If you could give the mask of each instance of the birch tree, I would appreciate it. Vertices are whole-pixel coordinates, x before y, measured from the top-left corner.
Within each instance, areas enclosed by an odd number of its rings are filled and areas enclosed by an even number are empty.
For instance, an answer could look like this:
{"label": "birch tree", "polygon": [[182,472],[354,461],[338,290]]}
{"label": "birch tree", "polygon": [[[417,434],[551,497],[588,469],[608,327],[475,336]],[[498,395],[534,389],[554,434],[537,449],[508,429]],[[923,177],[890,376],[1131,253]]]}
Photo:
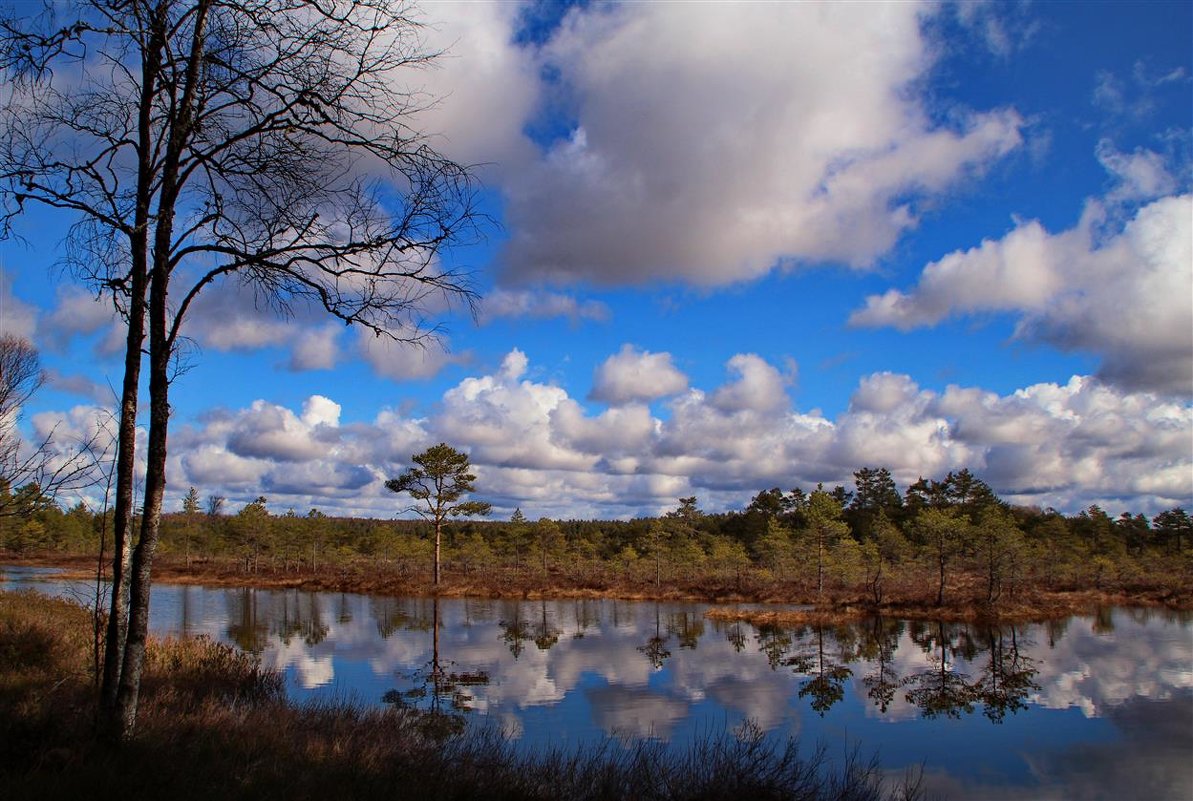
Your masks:
{"label": "birch tree", "polygon": [[[0,235],[15,235],[15,221],[31,204],[60,210],[70,223],[63,264],[113,303],[127,326],[116,463],[114,577],[101,704],[110,732],[126,738],[134,729],[147,630],[153,559],[159,541],[170,409],[169,390],[188,315],[200,293],[221,282],[242,282],[262,304],[282,313],[317,309],[395,340],[420,344],[435,331],[423,318],[427,307],[474,302],[468,278],[440,257],[444,249],[475,234],[478,221],[469,170],[438,153],[415,126],[424,99],[407,85],[410,71],[431,62],[408,5],[383,0],[47,0],[40,12],[24,3],[0,12],[0,65],[9,93],[0,112]],[[149,409],[142,514],[136,532],[133,465],[142,364],[148,367]]]}

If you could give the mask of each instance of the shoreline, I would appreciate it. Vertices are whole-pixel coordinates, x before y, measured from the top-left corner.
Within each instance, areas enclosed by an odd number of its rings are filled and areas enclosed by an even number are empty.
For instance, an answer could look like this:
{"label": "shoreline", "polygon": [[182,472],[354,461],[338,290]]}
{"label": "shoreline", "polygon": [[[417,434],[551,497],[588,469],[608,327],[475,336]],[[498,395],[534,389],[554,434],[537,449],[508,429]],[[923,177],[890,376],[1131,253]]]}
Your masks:
{"label": "shoreline", "polygon": [[[331,568],[317,573],[281,571],[244,572],[229,562],[193,562],[190,567],[170,557],[154,564],[154,584],[331,592],[387,596],[535,600],[614,600],[706,603],[716,606],[705,613],[710,619],[727,622],[743,621],[759,625],[838,625],[874,617],[922,620],[1010,624],[1036,622],[1092,615],[1108,607],[1149,608],[1176,612],[1193,611],[1193,593],[1185,588],[1154,586],[1139,589],[1025,588],[1012,597],[990,606],[963,593],[939,606],[921,597],[894,594],[880,606],[841,591],[821,599],[785,594],[772,586],[733,587],[720,584],[696,588],[672,582],[657,586],[629,582],[604,586],[589,586],[561,583],[518,584],[465,576],[450,576],[438,589],[418,576],[403,575],[379,569]],[[16,555],[0,553],[0,563],[16,566],[45,567],[60,569],[62,579],[95,580],[95,556],[63,554]],[[750,604],[764,608],[740,609],[738,604]],[[804,610],[777,607],[804,606]]]}

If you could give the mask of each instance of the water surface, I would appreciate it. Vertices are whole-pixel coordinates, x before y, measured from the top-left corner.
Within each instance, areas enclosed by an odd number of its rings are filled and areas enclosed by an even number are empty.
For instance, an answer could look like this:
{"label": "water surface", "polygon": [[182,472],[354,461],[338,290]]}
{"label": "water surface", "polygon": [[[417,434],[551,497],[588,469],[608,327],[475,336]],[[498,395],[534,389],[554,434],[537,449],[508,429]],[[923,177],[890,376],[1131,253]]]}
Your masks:
{"label": "water surface", "polygon": [[[292,699],[348,698],[370,704],[399,704],[421,709],[445,721],[497,726],[525,748],[590,743],[607,738],[655,738],[679,745],[750,722],[776,737],[794,736],[839,755],[856,743],[894,774],[924,763],[930,789],[957,798],[1193,799],[1193,629],[1189,615],[1120,608],[1055,623],[1011,627],[872,619],[855,625],[785,628],[716,623],[705,618],[706,605],[602,600],[528,601],[368,597],[362,595],[160,585],[154,589],[150,626],[157,634],[205,635],[237,645],[283,673]],[[63,582],[41,569],[5,568],[6,585],[90,600],[95,588],[86,582]]]}

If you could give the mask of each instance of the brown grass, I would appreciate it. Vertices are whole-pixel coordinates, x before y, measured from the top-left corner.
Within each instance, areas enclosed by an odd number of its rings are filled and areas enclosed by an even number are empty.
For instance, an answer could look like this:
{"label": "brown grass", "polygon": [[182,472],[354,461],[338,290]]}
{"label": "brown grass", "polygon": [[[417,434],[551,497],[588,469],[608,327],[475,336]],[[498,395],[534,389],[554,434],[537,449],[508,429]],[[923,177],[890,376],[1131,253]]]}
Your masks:
{"label": "brown grass", "polygon": [[[985,602],[985,585],[980,575],[958,571],[949,577],[944,605],[935,605],[935,578],[917,570],[906,570],[887,579],[882,604],[874,604],[863,586],[831,586],[819,597],[814,588],[790,579],[775,578],[753,569],[731,577],[713,574],[674,576],[656,587],[652,576],[616,570],[608,564],[584,571],[521,569],[497,566],[481,571],[446,570],[444,583],[435,588],[428,572],[362,560],[305,572],[266,566],[256,572],[245,572],[242,561],[226,560],[193,561],[189,567],[177,558],[159,558],[154,569],[155,582],[206,586],[341,592],[391,596],[424,596],[524,599],[590,599],[613,598],[622,600],[803,605],[816,607],[816,620],[839,622],[875,614],[908,619],[1021,622],[1039,621],[1090,613],[1103,606],[1138,606],[1193,610],[1193,586],[1178,569],[1168,573],[1153,571],[1097,586],[1074,581],[1051,589],[1029,581],[1005,592],[993,605]],[[93,558],[57,555],[8,560],[17,563],[63,567],[70,578],[92,578],[95,570]],[[766,615],[776,614],[794,622],[805,622],[810,613],[774,610]],[[714,616],[736,614],[718,611]]]}

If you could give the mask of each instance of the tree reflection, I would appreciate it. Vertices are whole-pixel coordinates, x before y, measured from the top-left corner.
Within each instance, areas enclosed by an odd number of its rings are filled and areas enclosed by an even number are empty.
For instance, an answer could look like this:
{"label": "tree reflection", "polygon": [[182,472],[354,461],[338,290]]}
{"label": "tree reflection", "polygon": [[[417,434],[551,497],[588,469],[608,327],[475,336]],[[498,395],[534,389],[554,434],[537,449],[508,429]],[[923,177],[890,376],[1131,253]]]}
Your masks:
{"label": "tree reflection", "polygon": [[295,636],[301,636],[306,645],[315,646],[324,641],[329,632],[329,626],[323,622],[318,596],[314,593],[299,593],[295,591],[282,597],[282,616],[275,622],[273,628],[274,632],[284,644],[290,645]]}
{"label": "tree reflection", "polygon": [[849,660],[849,656],[839,651],[835,658],[826,646],[826,626],[814,626],[812,639],[814,647],[811,653],[801,653],[785,660],[785,664],[791,665],[796,673],[808,675],[798,693],[799,698],[811,698],[811,708],[822,717],[833,706],[844,698],[844,682],[854,673],[845,663]]}
{"label": "tree reflection", "polygon": [[772,623],[764,623],[757,626],[757,633],[756,637],[759,644],[760,651],[765,655],[772,670],[776,670],[779,666],[785,664],[786,657],[792,646],[792,636],[790,631]]}
{"label": "tree reflection", "polygon": [[529,623],[523,618],[521,604],[514,602],[512,606],[513,615],[499,621],[499,626],[502,631],[501,638],[505,643],[516,660],[524,650],[524,643],[533,639]]}
{"label": "tree reflection", "polygon": [[599,624],[600,617],[597,611],[597,607],[591,601],[582,599],[574,602],[574,615],[577,629],[572,635],[574,639],[580,639],[584,637],[587,629]]}
{"label": "tree reflection", "polygon": [[655,631],[654,636],[650,637],[644,645],[639,646],[637,650],[645,655],[655,670],[661,669],[665,661],[671,656],[671,652],[666,647],[667,637],[662,636],[659,604],[655,603]]}
{"label": "tree reflection", "polygon": [[541,600],[541,618],[534,628],[534,635],[533,640],[535,644],[540,650],[547,651],[558,642],[560,633],[558,629],[551,625],[548,619],[546,600]]}
{"label": "tree reflection", "polygon": [[259,613],[258,600],[258,591],[251,588],[243,588],[236,590],[229,590],[226,596],[230,607],[228,615],[229,624],[226,635],[245,652],[260,656],[268,642],[269,628],[268,616],[264,620]]}
{"label": "tree reflection", "polygon": [[677,635],[678,641],[681,648],[693,650],[697,648],[699,639],[704,633],[704,620],[702,616],[693,612],[685,611],[669,615],[668,632]]}
{"label": "tree reflection", "polygon": [[459,671],[451,669],[456,663],[440,659],[440,631],[439,598],[434,597],[432,611],[432,660],[408,676],[417,685],[406,691],[392,690],[385,693],[382,699],[385,703],[417,713],[423,733],[436,739],[446,739],[462,732],[466,725],[465,713],[471,710],[474,697],[470,691],[472,687],[487,685],[491,679],[485,670]]}
{"label": "tree reflection", "polygon": [[390,597],[370,598],[371,613],[376,625],[379,636],[386,640],[400,630],[425,631],[430,629],[431,621],[417,609],[411,612],[409,600]]}
{"label": "tree reflection", "polygon": [[745,632],[741,622],[737,621],[726,629],[726,639],[733,647],[735,652],[739,653],[744,650],[747,641]]}
{"label": "tree reflection", "polygon": [[1050,648],[1055,648],[1066,633],[1071,618],[1065,618],[1056,620],[1049,620],[1044,623],[1048,636],[1048,643]]}
{"label": "tree reflection", "polygon": [[884,714],[887,710],[902,682],[894,666],[894,659],[903,625],[898,621],[875,617],[859,627],[863,634],[858,656],[873,662],[873,670],[863,678],[863,683],[867,690],[867,695]]}
{"label": "tree reflection", "polygon": [[351,608],[348,597],[345,593],[341,593],[339,599],[337,619],[340,624],[346,624],[351,622],[353,618],[353,614]]}
{"label": "tree reflection", "polygon": [[962,712],[972,714],[974,704],[978,699],[975,684],[969,682],[967,675],[956,671],[949,659],[965,647],[959,643],[963,631],[939,621],[935,625],[916,624],[912,627],[911,638],[929,655],[933,665],[931,669],[913,674],[906,679],[905,683],[912,688],[906,692],[906,699],[917,706],[926,718],[935,718],[942,715],[952,718],[959,718]]}
{"label": "tree reflection", "polygon": [[1008,712],[1013,714],[1027,707],[1026,698],[1033,691],[1041,689],[1033,680],[1038,671],[1033,660],[1020,652],[1018,634],[1014,627],[1003,628],[989,627],[986,632],[988,662],[974,686],[983,707],[983,714],[994,723],[1001,723]]}
{"label": "tree reflection", "polygon": [[1110,607],[1098,607],[1095,612],[1092,627],[1095,634],[1109,634],[1114,632],[1115,628],[1114,613],[1114,609]]}

